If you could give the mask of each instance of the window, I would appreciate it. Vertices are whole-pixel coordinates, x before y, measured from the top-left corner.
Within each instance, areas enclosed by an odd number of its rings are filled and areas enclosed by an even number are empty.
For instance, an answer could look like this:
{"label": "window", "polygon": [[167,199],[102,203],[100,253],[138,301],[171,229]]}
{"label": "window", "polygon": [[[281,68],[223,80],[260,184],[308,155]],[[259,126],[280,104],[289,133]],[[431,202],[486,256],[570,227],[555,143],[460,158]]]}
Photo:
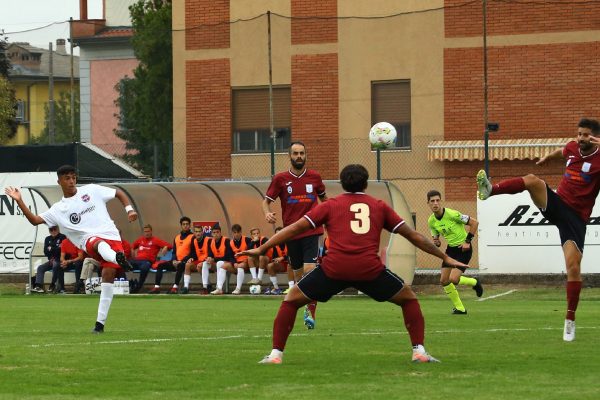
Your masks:
{"label": "window", "polygon": [[410,81],[406,80],[398,80],[396,81],[382,81],[372,82],[371,88],[372,124],[383,121],[391,123],[397,129],[397,136],[395,149],[411,149],[411,102]]}
{"label": "window", "polygon": [[22,100],[17,100],[16,109],[16,115],[15,119],[18,123],[22,123],[26,121],[25,104],[26,103]]}
{"label": "window", "polygon": [[[232,96],[233,153],[261,153],[270,152],[271,146],[269,103],[269,89],[264,87],[258,88],[247,88],[233,89]],[[291,91],[289,87],[273,87],[273,121],[276,134],[275,151],[286,151],[291,142]]]}

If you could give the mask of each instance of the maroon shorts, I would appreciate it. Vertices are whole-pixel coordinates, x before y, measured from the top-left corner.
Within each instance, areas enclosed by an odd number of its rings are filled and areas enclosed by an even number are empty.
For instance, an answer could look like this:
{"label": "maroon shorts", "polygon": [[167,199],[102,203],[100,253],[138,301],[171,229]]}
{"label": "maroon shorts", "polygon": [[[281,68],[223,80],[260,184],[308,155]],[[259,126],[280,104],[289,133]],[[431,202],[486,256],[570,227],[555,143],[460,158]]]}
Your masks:
{"label": "maroon shorts", "polygon": [[103,241],[107,243],[115,252],[124,252],[124,250],[121,241],[115,240],[104,239],[99,237],[94,236],[89,239],[86,243],[86,253],[91,257],[100,262],[102,268],[106,267],[115,269],[118,271],[123,269],[117,264],[105,261],[97,252],[94,248],[97,242]]}

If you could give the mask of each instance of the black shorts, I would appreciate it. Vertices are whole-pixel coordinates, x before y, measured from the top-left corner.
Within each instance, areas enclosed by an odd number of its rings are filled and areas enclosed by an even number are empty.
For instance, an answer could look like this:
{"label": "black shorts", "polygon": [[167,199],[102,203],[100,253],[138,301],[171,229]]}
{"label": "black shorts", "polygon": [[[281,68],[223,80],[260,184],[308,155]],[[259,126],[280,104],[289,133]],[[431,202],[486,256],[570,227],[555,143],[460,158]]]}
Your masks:
{"label": "black shorts", "polygon": [[297,239],[291,240],[286,243],[288,251],[289,263],[294,271],[303,268],[305,263],[316,263],[319,250],[319,235],[312,235]]}
{"label": "black shorts", "polygon": [[[467,251],[462,251],[462,247],[454,247],[448,246],[445,253],[449,256],[458,261],[464,264],[468,264],[472,256],[472,247]],[[466,268],[462,267],[457,268],[463,272],[466,272]],[[451,268],[453,267],[446,266],[442,264],[442,268]]]}
{"label": "black shorts", "polygon": [[552,190],[546,184],[547,192],[547,202],[546,209],[541,211],[544,217],[558,228],[562,246],[569,240],[573,241],[582,253],[583,253],[586,230],[586,224],[576,212],[573,208],[568,205]]}
{"label": "black shorts", "polygon": [[351,287],[355,288],[379,302],[388,301],[400,291],[404,286],[404,280],[386,268],[382,271],[380,275],[374,279],[369,281],[349,281],[333,279],[326,276],[320,265],[305,275],[298,283],[298,287],[306,297],[319,302],[327,302],[331,297],[345,289]]}

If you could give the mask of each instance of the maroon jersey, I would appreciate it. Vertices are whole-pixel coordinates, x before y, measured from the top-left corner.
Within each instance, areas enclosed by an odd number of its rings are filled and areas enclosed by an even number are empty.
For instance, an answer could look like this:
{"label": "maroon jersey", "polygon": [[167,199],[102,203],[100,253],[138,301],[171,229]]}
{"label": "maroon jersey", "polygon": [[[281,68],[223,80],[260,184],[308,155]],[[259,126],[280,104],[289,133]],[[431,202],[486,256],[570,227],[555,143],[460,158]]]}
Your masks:
{"label": "maroon jersey", "polygon": [[[301,218],[318,204],[318,196],[325,196],[325,186],[319,173],[313,170],[306,169],[302,174],[296,175],[290,170],[275,175],[273,178],[265,196],[269,200],[273,202],[279,197],[281,202],[283,225],[287,226],[292,224]],[[297,239],[308,236],[323,234],[323,227],[305,232],[292,239]]]}
{"label": "maroon jersey", "polygon": [[571,140],[563,149],[563,156],[567,159],[566,170],[558,186],[557,193],[564,202],[575,210],[582,219],[587,223],[590,216],[600,189],[600,149],[597,148],[592,154],[586,156],[582,156],[577,142]]}
{"label": "maroon jersey", "polygon": [[383,201],[363,193],[345,193],[320,204],[304,216],[314,227],[326,225],[330,242],[327,253],[323,258],[322,267],[327,276],[334,279],[355,281],[375,279],[383,270],[384,266],[379,256],[380,233],[384,229],[393,232],[405,222],[390,206]]}

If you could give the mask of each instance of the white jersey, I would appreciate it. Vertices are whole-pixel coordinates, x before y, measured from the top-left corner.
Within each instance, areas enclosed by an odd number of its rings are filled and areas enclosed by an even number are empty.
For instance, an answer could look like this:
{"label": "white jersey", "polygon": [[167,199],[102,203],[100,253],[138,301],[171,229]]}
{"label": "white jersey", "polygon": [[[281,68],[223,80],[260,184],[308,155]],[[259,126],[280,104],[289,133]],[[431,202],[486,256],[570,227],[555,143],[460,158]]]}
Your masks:
{"label": "white jersey", "polygon": [[58,226],[63,234],[77,247],[85,251],[85,245],[92,236],[110,240],[121,240],[118,230],[107,209],[106,203],[115,197],[116,190],[108,187],[92,184],[77,187],[76,195],[68,198],[63,197],[62,200],[52,205],[50,209],[39,215],[48,226]]}

